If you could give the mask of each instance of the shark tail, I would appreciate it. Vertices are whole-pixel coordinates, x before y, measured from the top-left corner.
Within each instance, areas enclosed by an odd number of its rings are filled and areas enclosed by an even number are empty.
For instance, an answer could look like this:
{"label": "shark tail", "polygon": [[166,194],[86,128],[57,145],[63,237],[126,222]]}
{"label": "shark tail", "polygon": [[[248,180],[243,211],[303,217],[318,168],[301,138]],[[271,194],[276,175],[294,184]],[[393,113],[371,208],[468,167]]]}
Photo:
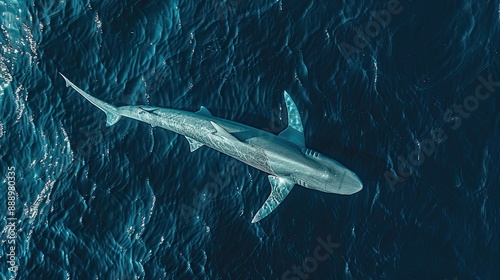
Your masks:
{"label": "shark tail", "polygon": [[90,95],[79,88],[75,85],[61,73],[58,73],[65,79],[66,85],[67,86],[74,88],[73,89],[79,93],[86,99],[100,109],[106,114],[106,126],[111,126],[118,122],[120,120],[121,116],[118,111],[118,108],[110,104],[100,100]]}

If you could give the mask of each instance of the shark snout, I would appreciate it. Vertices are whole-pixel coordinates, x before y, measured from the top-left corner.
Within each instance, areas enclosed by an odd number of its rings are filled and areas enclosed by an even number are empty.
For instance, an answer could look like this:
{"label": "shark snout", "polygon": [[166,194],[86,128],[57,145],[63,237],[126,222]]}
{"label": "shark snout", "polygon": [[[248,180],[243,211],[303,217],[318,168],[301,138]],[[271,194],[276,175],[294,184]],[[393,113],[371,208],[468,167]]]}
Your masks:
{"label": "shark snout", "polygon": [[346,194],[353,194],[358,192],[362,190],[363,186],[362,182],[359,178],[354,172],[349,171],[345,172],[347,173],[344,180],[344,186],[340,186],[346,188]]}
{"label": "shark snout", "polygon": [[329,186],[330,188],[334,187],[333,193],[341,194],[346,195],[350,195],[358,192],[362,190],[363,186],[362,182],[356,174],[346,169],[343,174],[338,177],[334,178],[327,183],[327,187]]}

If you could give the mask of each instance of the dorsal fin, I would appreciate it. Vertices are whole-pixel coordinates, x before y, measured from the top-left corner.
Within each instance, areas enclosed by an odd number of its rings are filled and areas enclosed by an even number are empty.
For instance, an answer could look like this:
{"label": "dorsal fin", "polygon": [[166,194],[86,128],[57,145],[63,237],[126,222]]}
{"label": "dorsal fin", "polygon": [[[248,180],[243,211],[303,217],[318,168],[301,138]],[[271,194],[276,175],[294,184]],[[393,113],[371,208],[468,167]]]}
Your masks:
{"label": "dorsal fin", "polygon": [[199,110],[196,113],[206,116],[210,116],[211,118],[212,114],[209,111],[208,109],[203,106],[201,106]]}
{"label": "dorsal fin", "polygon": [[271,185],[271,193],[265,202],[254,217],[252,223],[257,222],[264,218],[268,215],[284,200],[291,190],[295,184],[294,182],[288,179],[278,177],[273,175],[269,175],[268,178]]}
{"label": "dorsal fin", "polygon": [[279,134],[279,136],[283,137],[296,144],[300,146],[305,146],[302,122],[297,108],[295,104],[289,94],[284,90],[284,94],[285,102],[287,107],[288,119],[288,127]]}

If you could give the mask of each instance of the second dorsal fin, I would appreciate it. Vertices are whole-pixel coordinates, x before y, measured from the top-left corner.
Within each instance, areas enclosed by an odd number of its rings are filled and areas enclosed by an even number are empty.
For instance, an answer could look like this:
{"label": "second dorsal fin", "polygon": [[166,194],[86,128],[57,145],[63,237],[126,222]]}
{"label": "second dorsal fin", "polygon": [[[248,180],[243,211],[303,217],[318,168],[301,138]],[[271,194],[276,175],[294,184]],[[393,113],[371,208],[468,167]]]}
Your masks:
{"label": "second dorsal fin", "polygon": [[199,110],[195,113],[200,114],[206,116],[210,116],[211,118],[212,114],[209,111],[208,109],[203,106],[201,106]]}

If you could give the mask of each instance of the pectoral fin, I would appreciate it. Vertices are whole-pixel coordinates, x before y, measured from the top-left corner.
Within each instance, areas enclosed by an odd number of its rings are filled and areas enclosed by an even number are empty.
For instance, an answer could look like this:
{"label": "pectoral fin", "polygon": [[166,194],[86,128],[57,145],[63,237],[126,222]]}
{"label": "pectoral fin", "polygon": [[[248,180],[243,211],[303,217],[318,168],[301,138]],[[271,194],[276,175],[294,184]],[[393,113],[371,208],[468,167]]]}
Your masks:
{"label": "pectoral fin", "polygon": [[187,140],[189,143],[190,147],[190,151],[192,152],[196,151],[196,150],[204,145],[204,144],[191,138],[187,136],[185,136]]}
{"label": "pectoral fin", "polygon": [[303,133],[303,128],[301,118],[296,105],[290,95],[285,91],[284,92],[284,96],[288,114],[288,124],[291,128],[292,127],[298,131],[298,132]]}
{"label": "pectoral fin", "polygon": [[288,127],[279,134],[279,136],[283,137],[296,144],[300,146],[305,146],[304,135],[302,123],[298,110],[295,104],[289,94],[284,90],[284,96],[288,114]]}
{"label": "pectoral fin", "polygon": [[304,134],[301,132],[300,132],[291,126],[289,126],[278,135],[280,136],[300,146],[301,146],[305,147]]}
{"label": "pectoral fin", "polygon": [[271,193],[270,195],[254,217],[252,223],[257,222],[264,218],[272,212],[285,198],[289,193],[293,187],[295,183],[291,180],[278,177],[277,176],[269,175],[268,178],[270,182],[271,186]]}

